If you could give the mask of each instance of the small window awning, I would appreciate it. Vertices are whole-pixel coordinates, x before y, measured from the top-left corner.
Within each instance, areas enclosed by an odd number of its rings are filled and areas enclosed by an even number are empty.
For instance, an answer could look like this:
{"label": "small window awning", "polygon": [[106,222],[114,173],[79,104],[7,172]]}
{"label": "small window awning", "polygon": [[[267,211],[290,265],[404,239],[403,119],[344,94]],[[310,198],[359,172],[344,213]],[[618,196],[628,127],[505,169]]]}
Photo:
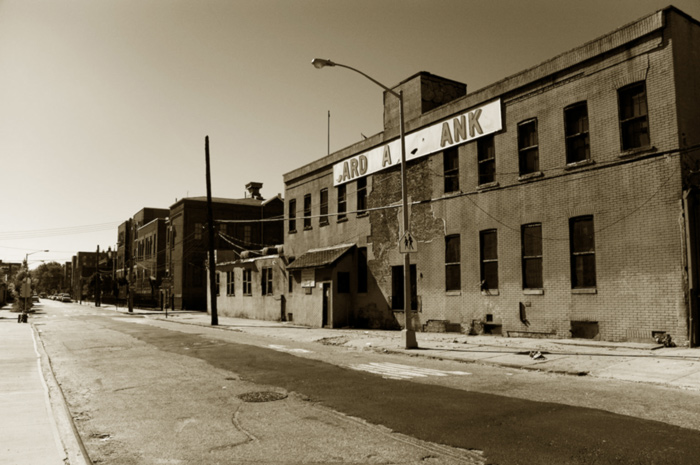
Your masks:
{"label": "small window awning", "polygon": [[292,269],[314,268],[327,266],[332,264],[352,248],[356,244],[346,244],[342,245],[318,249],[313,249],[306,252],[300,256],[293,262],[286,267],[288,270]]}

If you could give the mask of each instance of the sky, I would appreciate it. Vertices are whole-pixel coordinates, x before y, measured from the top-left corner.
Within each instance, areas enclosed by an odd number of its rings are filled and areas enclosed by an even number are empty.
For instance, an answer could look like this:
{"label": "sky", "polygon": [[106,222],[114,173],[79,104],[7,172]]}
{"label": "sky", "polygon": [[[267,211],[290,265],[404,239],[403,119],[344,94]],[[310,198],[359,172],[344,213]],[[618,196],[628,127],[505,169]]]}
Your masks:
{"label": "sky", "polygon": [[[48,261],[68,262],[77,251],[105,250],[117,244],[117,226],[145,207],[168,208],[181,198],[205,195],[205,137],[209,135],[213,197],[244,198],[247,182],[263,182],[262,194],[266,199],[284,193],[283,175],[347,146],[382,131],[383,108],[382,89],[360,75],[343,68],[314,69],[310,61],[318,56],[357,68],[389,87],[422,70],[467,84],[469,94],[670,5],[670,0],[109,0],[0,0],[0,261],[19,262],[28,257],[31,268]],[[673,5],[700,21],[700,0],[674,0]]]}

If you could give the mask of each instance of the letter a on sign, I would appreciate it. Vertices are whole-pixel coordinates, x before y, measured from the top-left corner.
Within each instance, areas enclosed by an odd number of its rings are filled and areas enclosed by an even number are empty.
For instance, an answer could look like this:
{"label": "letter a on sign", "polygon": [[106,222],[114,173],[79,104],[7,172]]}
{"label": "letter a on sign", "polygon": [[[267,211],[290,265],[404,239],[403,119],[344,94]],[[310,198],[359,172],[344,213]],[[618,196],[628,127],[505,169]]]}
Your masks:
{"label": "letter a on sign", "polygon": [[407,231],[401,238],[399,241],[399,253],[412,253],[417,252],[417,243],[410,232],[411,231]]}

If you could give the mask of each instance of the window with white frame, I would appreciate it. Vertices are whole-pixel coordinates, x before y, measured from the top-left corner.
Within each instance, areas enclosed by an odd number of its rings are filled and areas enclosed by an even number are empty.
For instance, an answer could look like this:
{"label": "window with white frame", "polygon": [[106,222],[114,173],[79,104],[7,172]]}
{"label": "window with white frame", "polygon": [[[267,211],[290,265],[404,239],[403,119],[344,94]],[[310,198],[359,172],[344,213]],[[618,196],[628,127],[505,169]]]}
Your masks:
{"label": "window with white frame", "polygon": [[234,270],[231,270],[226,272],[226,294],[230,296],[236,295],[235,294],[235,275]]}

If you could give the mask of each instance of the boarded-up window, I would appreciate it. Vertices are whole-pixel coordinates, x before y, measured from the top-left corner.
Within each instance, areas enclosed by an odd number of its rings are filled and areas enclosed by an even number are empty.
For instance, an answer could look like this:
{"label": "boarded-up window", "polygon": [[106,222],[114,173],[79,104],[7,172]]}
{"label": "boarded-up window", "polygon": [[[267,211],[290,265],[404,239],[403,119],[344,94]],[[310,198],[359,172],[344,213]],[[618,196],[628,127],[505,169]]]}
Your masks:
{"label": "boarded-up window", "polygon": [[325,188],[320,191],[320,213],[319,224],[322,226],[329,224],[328,215],[328,190],[329,189]]}
{"label": "boarded-up window", "polygon": [[296,199],[291,199],[289,202],[289,210],[288,214],[289,222],[289,232],[295,232],[296,230]]}
{"label": "boarded-up window", "polygon": [[366,213],[367,203],[367,180],[366,176],[361,178],[357,179],[356,184],[357,189],[356,193],[357,207],[357,214],[360,215]]}

